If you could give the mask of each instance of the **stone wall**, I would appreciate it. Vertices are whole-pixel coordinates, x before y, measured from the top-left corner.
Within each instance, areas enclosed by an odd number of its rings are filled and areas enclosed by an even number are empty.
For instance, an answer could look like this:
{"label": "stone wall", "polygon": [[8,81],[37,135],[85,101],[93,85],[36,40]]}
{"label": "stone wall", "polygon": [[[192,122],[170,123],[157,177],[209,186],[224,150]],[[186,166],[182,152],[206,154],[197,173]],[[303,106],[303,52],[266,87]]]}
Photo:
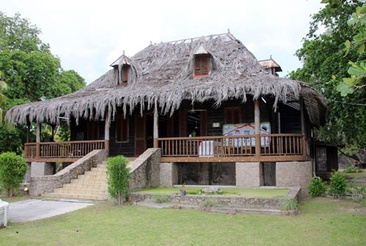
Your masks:
{"label": "stone wall", "polygon": [[166,187],[170,187],[174,185],[178,184],[178,168],[176,163],[160,163],[160,186]]}
{"label": "stone wall", "polygon": [[256,187],[263,186],[263,175],[262,164],[259,162],[238,162],[234,165],[236,165],[236,186],[239,187]]}
{"label": "stone wall", "polygon": [[[171,203],[184,204],[194,205],[199,206],[204,206],[205,201],[210,200],[214,205],[219,206],[257,208],[280,208],[285,200],[292,199],[299,200],[299,196],[300,188],[296,187],[292,187],[288,193],[283,197],[268,198],[254,197],[234,196],[212,195],[188,195],[184,196],[178,195],[166,195]],[[159,194],[135,193],[131,193],[130,196],[132,202],[154,202],[154,196]]]}
{"label": "stone wall", "polygon": [[87,171],[91,170],[92,167],[96,167],[98,163],[101,163],[107,160],[107,152],[104,150],[94,150],[82,158],[73,163],[60,171],[54,175],[43,176],[39,177],[31,177],[30,188],[29,192],[31,196],[35,196],[40,195],[44,193],[51,192],[56,188],[62,188],[63,184],[70,183],[72,179],[76,179],[80,175],[84,174]]}
{"label": "stone wall", "polygon": [[311,180],[312,176],[312,165],[311,161],[307,161],[301,162],[296,161],[292,162],[276,162],[276,186],[281,187],[301,187],[302,195],[305,196],[308,194],[307,183]]}
{"label": "stone wall", "polygon": [[161,149],[157,148],[151,148],[147,150],[135,160],[129,163],[129,167],[131,168],[130,172],[130,176],[129,185],[130,190],[142,189],[143,188],[159,186],[160,184],[160,167]]}

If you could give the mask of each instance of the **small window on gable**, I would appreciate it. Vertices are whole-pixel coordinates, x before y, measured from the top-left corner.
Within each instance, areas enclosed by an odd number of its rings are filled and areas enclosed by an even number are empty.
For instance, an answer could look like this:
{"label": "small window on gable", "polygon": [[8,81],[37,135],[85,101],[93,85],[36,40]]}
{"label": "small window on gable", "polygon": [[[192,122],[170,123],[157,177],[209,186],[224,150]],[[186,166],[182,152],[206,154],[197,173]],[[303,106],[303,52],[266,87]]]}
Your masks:
{"label": "small window on gable", "polygon": [[123,85],[127,85],[128,82],[130,78],[129,79],[130,75],[130,65],[125,64],[122,66],[121,73],[121,82],[119,84]]}
{"label": "small window on gable", "polygon": [[194,57],[194,78],[198,78],[207,77],[209,74],[211,67],[211,58],[210,54],[196,54]]}

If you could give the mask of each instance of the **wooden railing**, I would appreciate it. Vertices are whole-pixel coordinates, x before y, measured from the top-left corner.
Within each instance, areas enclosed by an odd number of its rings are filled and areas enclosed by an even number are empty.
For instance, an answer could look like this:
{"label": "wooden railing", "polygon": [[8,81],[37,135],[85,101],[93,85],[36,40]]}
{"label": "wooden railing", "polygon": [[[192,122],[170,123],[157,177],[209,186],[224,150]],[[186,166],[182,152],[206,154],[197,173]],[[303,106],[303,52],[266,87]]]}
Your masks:
{"label": "wooden railing", "polygon": [[162,157],[227,157],[250,156],[256,156],[256,138],[260,139],[260,156],[273,156],[296,155],[304,155],[305,148],[304,135],[300,134],[262,134],[258,136],[254,135],[219,136],[211,137],[193,137],[171,138],[160,138],[157,140],[162,152]]}
{"label": "wooden railing", "polygon": [[80,141],[58,142],[51,142],[29,143],[25,143],[24,156],[25,160],[52,160],[59,159],[60,161],[68,159],[71,160],[78,159],[84,156],[90,152],[97,149],[106,149],[108,146],[107,140],[93,140],[89,141]]}

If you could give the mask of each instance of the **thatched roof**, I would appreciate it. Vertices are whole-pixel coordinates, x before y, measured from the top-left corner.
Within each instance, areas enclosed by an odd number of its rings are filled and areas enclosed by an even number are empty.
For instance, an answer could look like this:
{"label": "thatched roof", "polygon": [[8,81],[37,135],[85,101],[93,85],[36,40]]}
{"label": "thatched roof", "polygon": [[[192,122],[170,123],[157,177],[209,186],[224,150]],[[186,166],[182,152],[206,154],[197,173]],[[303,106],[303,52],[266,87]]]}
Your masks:
{"label": "thatched roof", "polygon": [[[138,107],[141,112],[146,108],[152,108],[156,105],[163,114],[169,114],[178,109],[182,101],[186,99],[198,102],[203,102],[207,100],[214,100],[216,105],[220,105],[224,101],[234,98],[247,102],[247,95],[252,95],[255,100],[263,96],[273,96],[276,106],[279,101],[284,102],[296,100],[303,97],[310,120],[316,127],[325,123],[326,101],[322,95],[302,82],[281,78],[265,73],[253,54],[238,40],[231,33],[150,45],[132,57],[122,56],[111,65],[119,66],[123,63],[128,63],[132,69],[131,79],[127,86],[115,86],[113,68],[84,88],[76,92],[54,99],[16,106],[10,109],[5,116],[7,120],[17,124],[25,124],[30,121],[56,124],[60,123],[60,116],[68,118],[74,117],[77,121],[81,118],[104,118],[107,110],[112,118],[118,106],[122,106],[124,113],[127,114]],[[213,57],[212,69],[208,77],[197,79],[193,78],[193,58],[196,52],[204,49]]]}

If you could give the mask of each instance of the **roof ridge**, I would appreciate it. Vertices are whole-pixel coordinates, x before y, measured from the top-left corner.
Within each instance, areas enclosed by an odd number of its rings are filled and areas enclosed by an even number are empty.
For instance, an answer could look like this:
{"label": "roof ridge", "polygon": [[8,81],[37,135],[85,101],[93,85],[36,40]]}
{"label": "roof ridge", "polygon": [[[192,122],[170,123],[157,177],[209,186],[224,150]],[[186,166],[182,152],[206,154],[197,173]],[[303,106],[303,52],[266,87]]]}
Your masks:
{"label": "roof ridge", "polygon": [[[197,40],[204,38],[206,40],[213,39],[211,38],[216,38],[222,36],[226,36],[230,38],[231,40],[235,40],[236,39],[229,31],[225,33],[216,34],[212,34],[210,35],[197,37],[189,38],[182,39],[169,41],[165,42],[161,42],[161,43],[166,44],[170,44],[187,43],[192,43]],[[155,45],[157,45],[156,43]]]}

